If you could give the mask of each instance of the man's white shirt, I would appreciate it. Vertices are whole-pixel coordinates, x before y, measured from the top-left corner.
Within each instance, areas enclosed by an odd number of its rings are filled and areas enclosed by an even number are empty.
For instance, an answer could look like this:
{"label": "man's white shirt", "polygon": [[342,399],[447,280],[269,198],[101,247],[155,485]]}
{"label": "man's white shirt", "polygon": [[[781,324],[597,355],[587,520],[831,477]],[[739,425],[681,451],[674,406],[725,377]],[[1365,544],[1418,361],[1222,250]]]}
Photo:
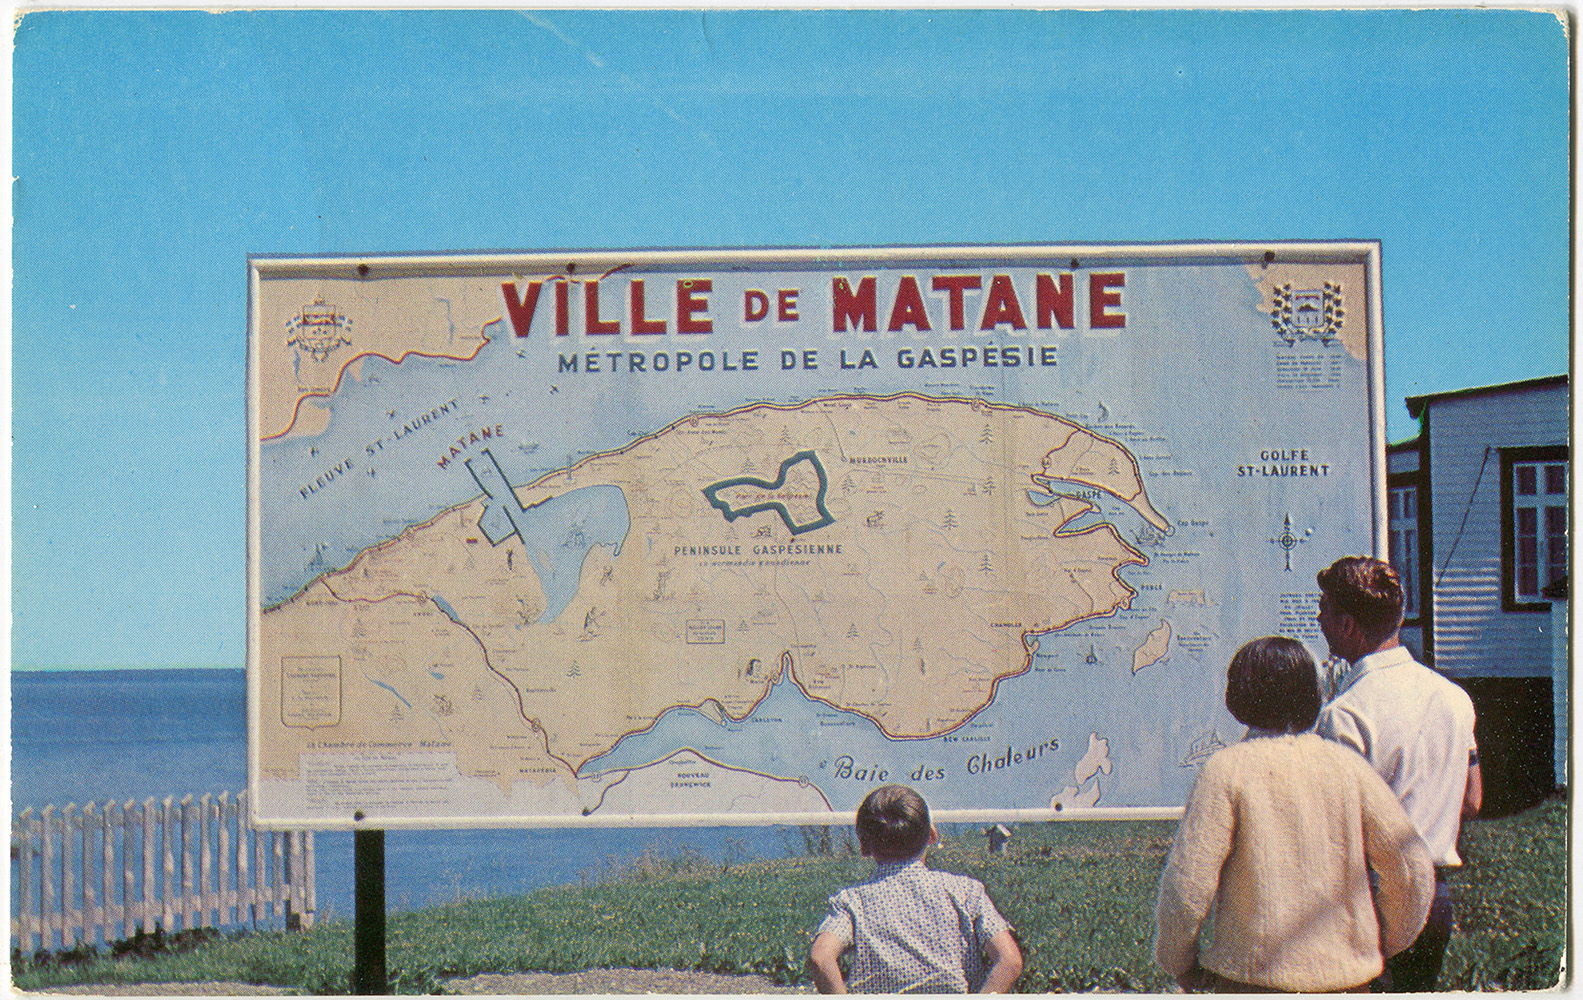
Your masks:
{"label": "man's white shirt", "polygon": [[1321,735],[1351,747],[1365,757],[1395,793],[1428,847],[1436,866],[1461,864],[1456,845],[1471,755],[1475,751],[1473,702],[1461,687],[1414,660],[1407,648],[1397,647],[1361,657],[1341,680],[1339,692],[1321,711],[1314,729]]}

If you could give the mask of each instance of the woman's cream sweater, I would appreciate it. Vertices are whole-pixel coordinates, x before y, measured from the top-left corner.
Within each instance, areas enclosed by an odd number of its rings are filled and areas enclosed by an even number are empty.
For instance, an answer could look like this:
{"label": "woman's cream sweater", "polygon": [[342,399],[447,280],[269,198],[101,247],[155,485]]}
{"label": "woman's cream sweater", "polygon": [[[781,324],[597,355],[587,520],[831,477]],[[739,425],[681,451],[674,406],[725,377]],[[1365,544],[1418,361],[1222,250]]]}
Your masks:
{"label": "woman's cream sweater", "polygon": [[[1239,982],[1290,991],[1335,991],[1364,984],[1380,973],[1384,958],[1410,945],[1424,924],[1434,894],[1434,873],[1426,848],[1390,790],[1363,758],[1348,748],[1311,734],[1254,737],[1216,752],[1203,766],[1174,837],[1160,885],[1156,914],[1155,961],[1175,977],[1199,962],[1204,968]],[[1367,869],[1378,872],[1378,921]],[[1198,936],[1212,910],[1211,930],[1200,954]]]}

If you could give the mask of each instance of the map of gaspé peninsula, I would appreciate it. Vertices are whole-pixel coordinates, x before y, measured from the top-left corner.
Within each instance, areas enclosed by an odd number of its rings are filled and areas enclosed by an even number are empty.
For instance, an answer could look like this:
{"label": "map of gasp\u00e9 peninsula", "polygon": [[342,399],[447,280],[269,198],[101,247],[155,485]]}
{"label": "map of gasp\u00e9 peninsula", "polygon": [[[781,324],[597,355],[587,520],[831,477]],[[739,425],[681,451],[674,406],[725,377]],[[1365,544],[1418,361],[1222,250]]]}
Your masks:
{"label": "map of gasp\u00e9 peninsula", "polygon": [[[1022,407],[906,394],[880,398],[845,396],[689,417],[617,452],[599,455],[523,488],[510,487],[489,447],[465,462],[482,495],[363,554],[263,616],[264,656],[337,665],[388,690],[391,716],[426,716],[465,776],[490,779],[507,795],[516,781],[573,784],[589,762],[680,706],[725,719],[744,719],[782,678],[814,699],[870,719],[892,738],[933,737],[956,730],[992,702],[998,682],[1030,669],[1032,637],[1127,607],[1135,593],[1118,571],[1147,561],[1109,522],[1077,530],[1070,524],[1092,508],[1068,494],[1089,488],[1119,499],[1161,530],[1169,527],[1149,502],[1133,456],[1120,444],[1061,419]],[[329,722],[283,704],[283,718],[303,739],[266,765],[284,772],[329,733],[373,741],[391,722],[384,714]],[[402,651],[416,648],[431,654],[417,663]]]}
{"label": "map of gasp\u00e9 peninsula", "polygon": [[258,822],[293,827],[843,822],[876,784],[915,784],[945,822],[1176,808],[1208,755],[1243,736],[1222,702],[1230,655],[1257,635],[1290,634],[1322,657],[1314,573],[1339,555],[1378,550],[1384,484],[1373,244],[1262,247],[906,248],[852,251],[663,251],[371,258],[255,258],[250,265],[249,787]]}

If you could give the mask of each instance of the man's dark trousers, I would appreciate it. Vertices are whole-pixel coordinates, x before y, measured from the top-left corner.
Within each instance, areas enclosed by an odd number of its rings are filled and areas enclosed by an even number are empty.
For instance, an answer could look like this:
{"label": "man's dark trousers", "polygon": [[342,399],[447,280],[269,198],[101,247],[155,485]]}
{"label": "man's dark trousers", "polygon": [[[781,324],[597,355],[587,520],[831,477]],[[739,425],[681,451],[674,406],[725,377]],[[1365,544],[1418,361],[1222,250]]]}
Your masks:
{"label": "man's dark trousers", "polygon": [[1434,897],[1425,926],[1411,946],[1385,961],[1384,973],[1373,982],[1373,992],[1429,992],[1434,990],[1453,925],[1452,901],[1450,887],[1437,870]]}

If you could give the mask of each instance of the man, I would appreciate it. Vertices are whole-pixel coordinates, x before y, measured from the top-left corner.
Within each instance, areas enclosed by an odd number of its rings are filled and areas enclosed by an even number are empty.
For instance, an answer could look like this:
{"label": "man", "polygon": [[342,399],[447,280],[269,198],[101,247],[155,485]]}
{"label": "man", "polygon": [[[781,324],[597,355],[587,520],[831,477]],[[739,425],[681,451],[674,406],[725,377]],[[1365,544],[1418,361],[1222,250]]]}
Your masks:
{"label": "man", "polygon": [[1321,712],[1314,728],[1321,735],[1351,747],[1365,757],[1395,793],[1429,849],[1436,871],[1435,899],[1423,931],[1408,949],[1387,960],[1385,972],[1375,984],[1377,991],[1416,992],[1433,991],[1452,926],[1451,894],[1444,878],[1445,869],[1462,864],[1455,846],[1462,819],[1476,815],[1482,802],[1482,782],[1474,736],[1475,713],[1471,700],[1462,688],[1416,661],[1398,638],[1405,600],[1398,574],[1388,563],[1362,556],[1342,558],[1317,576],[1321,592],[1318,621],[1332,653],[1351,663],[1333,700]]}

